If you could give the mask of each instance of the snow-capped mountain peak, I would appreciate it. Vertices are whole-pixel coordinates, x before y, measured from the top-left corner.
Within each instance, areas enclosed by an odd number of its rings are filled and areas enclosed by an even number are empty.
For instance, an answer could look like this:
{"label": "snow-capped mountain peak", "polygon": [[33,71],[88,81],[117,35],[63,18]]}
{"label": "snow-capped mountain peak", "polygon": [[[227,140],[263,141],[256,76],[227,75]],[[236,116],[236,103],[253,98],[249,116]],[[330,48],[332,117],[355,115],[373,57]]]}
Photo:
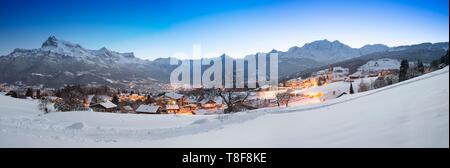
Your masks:
{"label": "snow-capped mountain peak", "polygon": [[82,49],[82,47],[78,44],[77,44],[70,42],[58,39],[54,36],[51,36],[43,43],[41,48],[45,49],[46,48],[53,48],[51,49],[58,48],[77,48]]}
{"label": "snow-capped mountain peak", "polygon": [[51,47],[56,47],[58,46],[58,42],[55,36],[51,36],[42,44],[42,48]]}
{"label": "snow-capped mountain peak", "polygon": [[105,47],[103,47],[98,50],[100,51],[108,51],[110,50]]}
{"label": "snow-capped mountain peak", "polygon": [[81,57],[92,56],[92,54],[78,44],[58,39],[54,36],[50,36],[42,45],[41,49],[39,50],[45,51],[49,51],[49,52],[68,56]]}
{"label": "snow-capped mountain peak", "polygon": [[67,41],[59,39],[58,40],[55,36],[51,36],[41,45],[43,46],[39,49],[42,51],[68,56],[78,57],[83,58],[101,57],[103,58],[119,60],[124,59],[134,59],[135,57],[133,53],[132,52],[128,53],[121,53],[113,51],[105,47],[103,47],[97,50],[91,50],[83,48],[81,45]]}
{"label": "snow-capped mountain peak", "polygon": [[103,47],[98,50],[90,50],[90,53],[93,55],[101,57],[106,57],[119,59],[121,58],[130,59],[134,59],[135,57],[133,52],[121,53],[107,49],[106,47]]}

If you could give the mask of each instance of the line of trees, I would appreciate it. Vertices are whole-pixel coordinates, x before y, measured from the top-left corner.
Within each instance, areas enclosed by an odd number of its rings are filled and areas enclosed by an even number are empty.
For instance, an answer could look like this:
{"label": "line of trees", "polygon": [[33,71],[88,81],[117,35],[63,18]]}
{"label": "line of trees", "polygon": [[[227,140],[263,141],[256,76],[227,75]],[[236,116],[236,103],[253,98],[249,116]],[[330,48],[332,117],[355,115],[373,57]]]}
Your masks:
{"label": "line of trees", "polygon": [[250,94],[248,88],[198,88],[193,90],[185,91],[181,91],[181,93],[190,97],[193,97],[194,100],[198,102],[205,99],[213,99],[217,96],[221,98],[226,107],[224,110],[224,113],[230,113],[242,111],[244,109],[250,109],[254,108],[246,104],[246,101]]}
{"label": "line of trees", "polygon": [[[375,81],[370,84],[368,84],[363,81],[362,80],[359,84],[358,92],[362,92],[367,91],[371,89],[375,89],[394,84],[394,83],[404,81],[409,79],[415,77],[422,75],[426,73],[426,68],[421,60],[419,60],[412,65],[416,65],[412,67],[411,68],[409,61],[405,59],[403,59],[402,61],[401,59],[400,67],[398,73],[398,80],[394,78],[391,77],[393,76],[382,76],[378,77]],[[448,65],[449,63],[449,53],[447,49],[446,54],[440,57],[442,58],[432,61],[432,62],[430,66],[430,70],[434,70]],[[353,92],[353,88],[351,83],[350,85],[350,94],[354,93]]]}
{"label": "line of trees", "polygon": [[445,66],[449,65],[449,51],[447,50],[446,54],[440,57],[442,58],[434,60],[431,63],[431,67],[435,69],[441,68]]}
{"label": "line of trees", "polygon": [[83,105],[83,101],[87,96],[86,92],[80,85],[77,85],[73,86],[67,86],[57,91],[57,97],[59,97],[63,99],[60,101],[55,102],[54,106],[57,111],[70,111],[85,110],[84,106]]}

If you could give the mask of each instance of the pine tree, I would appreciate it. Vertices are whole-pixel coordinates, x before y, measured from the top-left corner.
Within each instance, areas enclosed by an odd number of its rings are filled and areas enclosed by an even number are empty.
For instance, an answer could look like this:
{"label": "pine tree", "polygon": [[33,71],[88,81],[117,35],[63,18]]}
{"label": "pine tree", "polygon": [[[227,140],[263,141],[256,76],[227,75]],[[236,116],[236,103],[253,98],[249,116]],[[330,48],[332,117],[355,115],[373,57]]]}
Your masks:
{"label": "pine tree", "polygon": [[441,56],[440,63],[442,64],[449,65],[449,52],[448,49],[446,55]]}
{"label": "pine tree", "polygon": [[350,83],[350,88],[349,92],[350,94],[354,94],[354,89],[353,91],[352,83]]}
{"label": "pine tree", "polygon": [[440,60],[433,60],[430,64],[431,67],[434,68],[438,68],[440,63],[439,64]]}
{"label": "pine tree", "polygon": [[62,96],[61,92],[61,91],[62,90],[58,89],[55,94],[56,97],[62,97],[61,94]]}
{"label": "pine tree", "polygon": [[26,92],[25,97],[33,97],[33,92],[31,88],[28,88]]}
{"label": "pine tree", "polygon": [[36,98],[39,99],[41,98],[41,93],[39,88],[36,92]]}
{"label": "pine tree", "polygon": [[408,75],[409,64],[407,60],[402,60],[401,63],[399,74],[399,80],[400,82],[408,79],[407,75]]}
{"label": "pine tree", "polygon": [[119,104],[119,97],[115,94],[113,97],[111,102],[117,105]]}
{"label": "pine tree", "polygon": [[421,60],[419,60],[418,63],[417,67],[417,71],[421,74],[424,74],[425,73],[425,69],[423,64]]}

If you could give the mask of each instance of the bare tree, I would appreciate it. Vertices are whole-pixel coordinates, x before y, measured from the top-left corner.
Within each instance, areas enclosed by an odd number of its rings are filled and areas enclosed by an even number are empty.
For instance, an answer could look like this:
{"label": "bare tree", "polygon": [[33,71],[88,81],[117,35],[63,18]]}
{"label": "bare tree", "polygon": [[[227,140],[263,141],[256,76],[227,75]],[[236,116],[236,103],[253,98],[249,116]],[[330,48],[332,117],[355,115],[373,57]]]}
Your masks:
{"label": "bare tree", "polygon": [[369,90],[369,86],[362,80],[361,81],[359,84],[358,92],[364,92]]}
{"label": "bare tree", "polygon": [[388,85],[386,81],[383,77],[379,77],[372,83],[372,87],[375,89],[377,89]]}
{"label": "bare tree", "polygon": [[203,88],[196,88],[192,90],[187,93],[186,94],[193,97],[195,101],[199,101],[203,99],[204,99],[206,90]]}
{"label": "bare tree", "polygon": [[187,91],[183,91],[179,93],[186,95],[187,95],[194,100],[198,102],[204,99],[215,99],[216,96],[218,96],[217,89],[213,88],[197,88]]}
{"label": "bare tree", "polygon": [[27,97],[31,97],[32,99],[33,95],[33,90],[31,88],[27,88],[27,90],[25,96]]}
{"label": "bare tree", "polygon": [[290,94],[288,92],[284,92],[282,93],[277,93],[276,95],[277,105],[280,106],[281,104],[285,104],[287,108],[290,98]]}
{"label": "bare tree", "polygon": [[217,92],[219,96],[223,99],[223,101],[227,106],[227,107],[224,112],[227,113],[236,112],[240,111],[241,108],[245,107],[244,101],[245,103],[245,101],[248,97],[250,93],[249,91],[245,91],[240,89],[232,88],[228,88],[230,89],[218,89]]}
{"label": "bare tree", "polygon": [[41,97],[43,98],[39,99],[39,105],[38,103],[39,110],[43,111],[45,115],[46,114],[49,113],[48,104],[50,101],[47,97]]}

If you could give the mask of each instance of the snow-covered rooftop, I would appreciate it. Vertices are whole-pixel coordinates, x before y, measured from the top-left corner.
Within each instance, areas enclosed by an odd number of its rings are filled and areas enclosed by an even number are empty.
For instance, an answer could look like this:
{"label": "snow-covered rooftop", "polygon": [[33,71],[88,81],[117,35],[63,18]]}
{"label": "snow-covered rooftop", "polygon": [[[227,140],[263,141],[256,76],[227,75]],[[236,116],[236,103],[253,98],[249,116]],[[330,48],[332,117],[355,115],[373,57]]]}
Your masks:
{"label": "snow-covered rooftop", "polygon": [[179,108],[179,106],[177,105],[166,105],[166,109],[171,110],[178,110]]}
{"label": "snow-covered rooftop", "polygon": [[222,100],[223,101],[221,97],[218,96],[214,98],[210,98],[202,99],[204,100],[200,101],[200,104],[204,104],[210,101],[214,101],[213,102],[218,104],[222,104]]}
{"label": "snow-covered rooftop", "polygon": [[197,103],[197,101],[195,99],[189,98],[185,100],[187,101],[185,102],[192,103]]}
{"label": "snow-covered rooftop", "polygon": [[136,110],[136,112],[147,113],[156,113],[160,107],[159,106],[149,105],[140,105]]}
{"label": "snow-covered rooftop", "polygon": [[109,109],[110,108],[115,108],[118,106],[113,103],[109,101],[105,101],[107,102],[101,103],[99,104],[105,108]]}
{"label": "snow-covered rooftop", "polygon": [[130,106],[125,106],[124,105],[123,109],[130,111],[134,109]]}
{"label": "snow-covered rooftop", "polygon": [[170,93],[166,93],[165,96],[168,97],[175,99],[181,99],[184,95],[172,92],[168,92]]}

